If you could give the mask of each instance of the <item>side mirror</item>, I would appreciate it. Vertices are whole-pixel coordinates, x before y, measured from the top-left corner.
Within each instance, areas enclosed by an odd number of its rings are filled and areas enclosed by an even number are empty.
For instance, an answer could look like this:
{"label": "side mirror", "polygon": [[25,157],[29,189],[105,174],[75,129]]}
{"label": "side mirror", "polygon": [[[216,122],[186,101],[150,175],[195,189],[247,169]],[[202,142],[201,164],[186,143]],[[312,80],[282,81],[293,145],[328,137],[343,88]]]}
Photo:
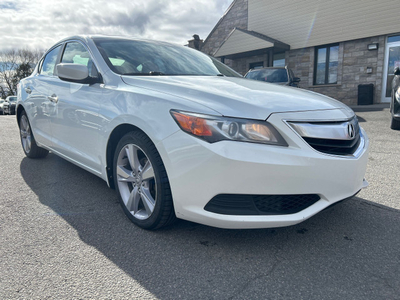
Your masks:
{"label": "side mirror", "polygon": [[300,82],[300,78],[298,77],[293,77],[292,82],[295,83],[299,83]]}
{"label": "side mirror", "polygon": [[400,69],[397,65],[394,69],[394,75],[400,75]]}
{"label": "side mirror", "polygon": [[62,80],[72,82],[87,84],[92,84],[98,82],[99,82],[98,78],[89,77],[89,74],[88,67],[83,65],[70,63],[61,63],[56,66],[57,70],[58,77]]}

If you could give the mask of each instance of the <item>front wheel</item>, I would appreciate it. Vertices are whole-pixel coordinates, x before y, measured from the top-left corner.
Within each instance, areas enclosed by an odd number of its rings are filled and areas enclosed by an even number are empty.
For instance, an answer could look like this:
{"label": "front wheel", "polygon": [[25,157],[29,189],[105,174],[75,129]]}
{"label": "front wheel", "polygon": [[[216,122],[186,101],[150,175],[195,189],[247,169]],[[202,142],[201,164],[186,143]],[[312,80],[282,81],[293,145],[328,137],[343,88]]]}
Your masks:
{"label": "front wheel", "polygon": [[31,130],[30,124],[27,116],[25,111],[23,111],[20,118],[19,123],[21,143],[26,156],[30,158],[43,158],[47,156],[48,152],[49,151],[38,146],[37,145]]}
{"label": "front wheel", "polygon": [[134,131],[123,136],[117,146],[114,156],[113,172],[114,174],[114,181],[121,205],[125,213],[131,221],[140,227],[146,229],[156,229],[172,223],[175,219],[172,197],[168,177],[164,165],[158,152],[151,140],[142,132]]}

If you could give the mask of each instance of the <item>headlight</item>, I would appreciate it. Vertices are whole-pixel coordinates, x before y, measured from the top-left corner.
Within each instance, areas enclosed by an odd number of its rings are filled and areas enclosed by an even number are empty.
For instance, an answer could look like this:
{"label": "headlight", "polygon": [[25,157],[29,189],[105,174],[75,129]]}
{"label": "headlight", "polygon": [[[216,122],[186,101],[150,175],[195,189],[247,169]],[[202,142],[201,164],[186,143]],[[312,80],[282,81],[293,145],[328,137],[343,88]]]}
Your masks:
{"label": "headlight", "polygon": [[211,116],[207,115],[171,110],[171,114],[178,125],[183,131],[202,139],[210,143],[227,140],[277,145],[282,146],[288,146],[286,142],[276,129],[272,125],[265,121],[261,121],[224,117]]}

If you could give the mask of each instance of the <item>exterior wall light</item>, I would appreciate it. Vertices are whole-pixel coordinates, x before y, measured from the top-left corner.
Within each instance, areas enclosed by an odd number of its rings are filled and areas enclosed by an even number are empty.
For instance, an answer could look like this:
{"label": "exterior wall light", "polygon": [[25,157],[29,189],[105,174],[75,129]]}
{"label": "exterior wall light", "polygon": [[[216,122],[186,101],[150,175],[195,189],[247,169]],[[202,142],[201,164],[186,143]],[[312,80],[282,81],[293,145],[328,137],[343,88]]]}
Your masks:
{"label": "exterior wall light", "polygon": [[378,45],[380,44],[377,43],[371,43],[373,44],[368,44],[368,50],[377,50],[378,49]]}

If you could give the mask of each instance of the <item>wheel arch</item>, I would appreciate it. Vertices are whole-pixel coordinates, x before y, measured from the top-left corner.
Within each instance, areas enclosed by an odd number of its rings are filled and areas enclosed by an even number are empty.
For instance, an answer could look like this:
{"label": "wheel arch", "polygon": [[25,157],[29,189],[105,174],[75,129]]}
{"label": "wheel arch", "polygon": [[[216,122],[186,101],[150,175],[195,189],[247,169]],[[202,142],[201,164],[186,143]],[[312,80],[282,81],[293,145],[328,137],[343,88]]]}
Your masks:
{"label": "wheel arch", "polygon": [[19,127],[19,122],[22,112],[25,111],[24,107],[22,105],[18,105],[16,111],[16,116],[18,125]]}
{"label": "wheel arch", "polygon": [[124,123],[117,126],[111,133],[107,142],[106,151],[106,168],[107,178],[108,184],[110,188],[115,189],[113,177],[113,160],[115,151],[119,141],[123,136],[129,132],[135,131],[139,131],[143,133],[151,140],[151,138],[142,130],[138,127],[131,124]]}

